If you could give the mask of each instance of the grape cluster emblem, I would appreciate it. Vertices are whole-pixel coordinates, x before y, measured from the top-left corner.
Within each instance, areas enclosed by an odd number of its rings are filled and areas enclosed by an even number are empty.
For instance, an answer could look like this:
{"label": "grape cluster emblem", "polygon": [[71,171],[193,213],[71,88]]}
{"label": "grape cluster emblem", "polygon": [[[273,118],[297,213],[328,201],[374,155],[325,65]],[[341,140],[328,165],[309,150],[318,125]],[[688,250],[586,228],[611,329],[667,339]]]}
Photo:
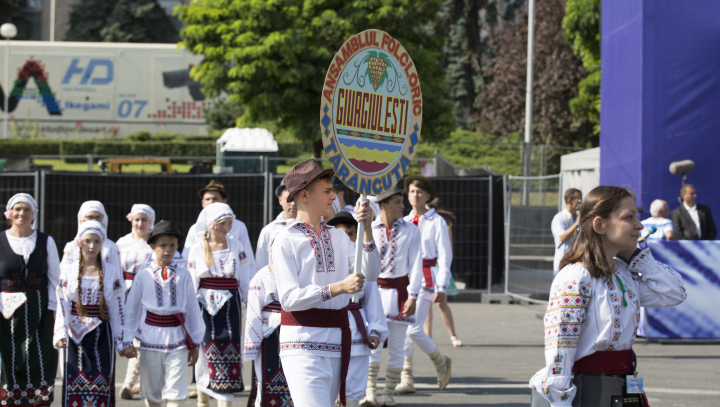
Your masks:
{"label": "grape cluster emblem", "polygon": [[379,88],[388,77],[387,70],[387,66],[392,65],[385,54],[372,51],[365,58],[368,62],[368,67],[366,71],[366,74],[372,82],[374,90],[375,92]]}

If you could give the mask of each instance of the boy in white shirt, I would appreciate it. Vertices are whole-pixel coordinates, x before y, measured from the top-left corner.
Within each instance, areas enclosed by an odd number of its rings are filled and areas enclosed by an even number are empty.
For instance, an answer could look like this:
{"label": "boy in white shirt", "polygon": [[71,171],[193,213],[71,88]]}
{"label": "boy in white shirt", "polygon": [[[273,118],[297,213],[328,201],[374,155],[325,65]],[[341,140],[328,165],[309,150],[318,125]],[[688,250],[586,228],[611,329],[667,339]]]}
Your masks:
{"label": "boy in white shirt", "polygon": [[148,242],[157,258],[146,268],[138,272],[127,298],[125,330],[124,338],[138,337],[143,354],[140,363],[140,393],[146,400],[146,407],[160,407],[164,399],[169,407],[179,407],[188,396],[188,366],[193,366],[198,358],[198,345],[202,341],[205,329],[192,278],[187,269],[173,264],[173,259],[182,236],[172,221],[162,221],[156,225]]}
{"label": "boy in white shirt", "polygon": [[[287,224],[291,220],[295,218],[297,211],[295,202],[287,202],[288,192],[283,181],[275,190],[275,194],[283,210],[274,220],[263,228],[259,236],[257,243],[257,247],[255,257],[255,267],[259,270],[268,265],[269,261],[269,251],[272,240]],[[256,273],[253,269],[251,274]]]}
{"label": "boy in white shirt", "polygon": [[370,209],[364,204],[358,215],[358,221],[367,224],[364,236],[362,273],[355,273],[355,246],[346,234],[322,222],[320,217],[332,210],[332,202],[335,198],[330,181],[333,170],[323,170],[315,160],[307,160],[290,169],[284,180],[289,192],[288,201],[297,203],[297,218],[288,224],[277,236],[272,246],[272,255],[276,273],[279,301],[281,305],[280,356],[295,407],[332,407],[339,392],[341,404],[345,404],[345,380],[347,376],[351,347],[351,332],[347,309],[352,294],[361,291],[365,278],[375,282],[380,270],[380,258],[372,238]]}

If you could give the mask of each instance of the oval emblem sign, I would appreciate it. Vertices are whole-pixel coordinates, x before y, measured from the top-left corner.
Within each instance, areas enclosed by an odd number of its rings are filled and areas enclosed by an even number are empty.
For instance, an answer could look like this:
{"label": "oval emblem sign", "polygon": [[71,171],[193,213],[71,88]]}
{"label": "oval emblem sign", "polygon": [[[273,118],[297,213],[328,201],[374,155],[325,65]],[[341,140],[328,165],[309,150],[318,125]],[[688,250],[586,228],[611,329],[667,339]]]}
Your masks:
{"label": "oval emblem sign", "polygon": [[422,98],[419,79],[413,61],[403,46],[389,34],[379,30],[368,30],[357,34],[346,41],[335,56],[327,72],[323,88],[320,115],[322,139],[326,154],[340,180],[351,189],[361,194],[378,195],[398,183],[409,166],[417,150],[422,124]]}

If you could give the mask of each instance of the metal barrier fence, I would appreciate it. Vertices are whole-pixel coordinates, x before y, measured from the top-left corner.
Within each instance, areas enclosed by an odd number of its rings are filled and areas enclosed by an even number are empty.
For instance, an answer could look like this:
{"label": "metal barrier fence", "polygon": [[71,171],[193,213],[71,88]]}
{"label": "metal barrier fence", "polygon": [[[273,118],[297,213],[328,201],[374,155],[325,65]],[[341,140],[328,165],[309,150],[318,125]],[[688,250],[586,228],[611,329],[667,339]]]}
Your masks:
{"label": "metal barrier fence", "polygon": [[550,230],[551,222],[562,202],[560,187],[561,183],[561,174],[549,176],[535,177],[509,177],[507,187],[507,204],[505,239],[506,252],[505,265],[505,293],[517,298],[541,303],[547,301],[553,278],[554,241]]}
{"label": "metal barrier fence", "polygon": [[[281,208],[273,192],[283,177],[276,174],[177,174],[170,176],[157,175],[56,172],[52,171],[39,171],[27,173],[0,173],[0,202],[6,202],[14,194],[20,192],[33,193],[40,207],[38,229],[48,233],[54,238],[60,249],[75,236],[77,225],[76,216],[80,203],[91,199],[103,202],[109,217],[108,236],[114,241],[130,232],[131,228],[125,217],[134,203],[150,204],[156,210],[156,222],[163,219],[175,221],[184,233],[194,224],[201,209],[197,191],[213,179],[223,183],[229,195],[229,203],[239,219],[246,223],[254,250],[261,229],[279,214]],[[457,281],[465,283],[468,289],[487,289],[502,282],[504,252],[503,241],[504,176],[486,177],[453,177],[433,178],[439,197],[444,201],[445,209],[453,212],[458,217],[453,226],[454,250],[452,273]],[[345,198],[348,204],[354,203],[359,195],[350,191]],[[411,206],[405,200],[405,213],[410,214]]]}

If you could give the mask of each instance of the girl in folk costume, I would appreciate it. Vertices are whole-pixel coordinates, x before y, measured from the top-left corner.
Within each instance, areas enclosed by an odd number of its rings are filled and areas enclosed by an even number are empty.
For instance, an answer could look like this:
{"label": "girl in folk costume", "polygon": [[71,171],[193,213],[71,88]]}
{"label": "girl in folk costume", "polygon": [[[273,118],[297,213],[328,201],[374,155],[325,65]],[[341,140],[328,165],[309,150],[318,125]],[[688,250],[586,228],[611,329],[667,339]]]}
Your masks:
{"label": "girl in folk costume", "polygon": [[10,224],[10,229],[0,233],[0,311],[3,317],[0,321],[0,359],[2,366],[0,382],[0,405],[43,406],[49,405],[53,402],[54,383],[57,366],[57,352],[53,347],[52,338],[53,320],[57,302],[55,293],[60,269],[57,247],[51,236],[33,229],[38,210],[36,201],[29,194],[16,194],[8,202],[4,213]]}
{"label": "girl in folk costume", "polygon": [[450,281],[450,267],[453,255],[446,221],[433,209],[427,209],[426,203],[432,200],[436,195],[434,187],[428,178],[415,174],[405,178],[404,187],[413,210],[404,220],[417,225],[421,234],[421,246],[423,281],[422,289],[419,295],[415,316],[415,322],[408,328],[405,344],[405,360],[401,376],[401,383],[396,387],[395,393],[415,393],[412,371],[413,344],[430,357],[436,368],[438,386],[441,390],[445,388],[451,379],[451,359],[443,355],[423,329],[423,324],[433,303],[438,303],[445,301],[446,291]]}
{"label": "girl in folk costume", "polygon": [[196,231],[203,235],[198,237],[189,254],[189,269],[195,284],[202,310],[202,316],[207,328],[202,341],[202,349],[195,370],[198,392],[198,406],[208,406],[210,396],[216,399],[221,407],[231,405],[235,393],[243,390],[241,370],[242,364],[242,323],[241,303],[246,302],[248,290],[250,272],[245,250],[240,240],[228,238],[235,217],[230,207],[223,203],[212,203],[203,209],[196,224]]}
{"label": "girl in folk costume", "polygon": [[583,201],[580,208],[579,231],[572,248],[562,259],[559,272],[553,282],[545,319],[545,353],[546,367],[536,373],[530,381],[533,406],[551,406],[556,407],[578,405],[583,407],[610,406],[612,396],[622,396],[624,407],[648,406],[640,378],[639,389],[631,389],[638,381],[632,348],[640,318],[640,307],[674,306],[684,301],[686,295],[681,276],[669,266],[656,262],[649,249],[636,250],[636,243],[643,226],[639,221],[636,203],[630,192],[623,188],[602,186],[593,189]]}
{"label": "girl in folk costume", "polygon": [[389,331],[387,346],[388,353],[387,372],[385,387],[380,398],[376,395],[377,380],[382,352],[382,348],[373,349],[370,360],[366,396],[361,402],[361,406],[373,406],[378,405],[395,406],[393,394],[399,379],[403,365],[404,344],[408,327],[415,323],[415,308],[422,281],[421,236],[417,227],[403,219],[403,191],[396,186],[377,197],[382,214],[372,224],[373,235],[380,251],[382,270],[377,282],[382,306],[382,319],[386,321]]}
{"label": "girl in folk costume", "polygon": [[293,403],[280,359],[279,337],[281,318],[281,307],[279,302],[272,255],[272,238],[268,248],[268,265],[259,270],[250,282],[245,329],[244,359],[253,361],[253,387],[246,407],[268,407],[283,406],[292,407]]}
{"label": "girl in folk costume", "polygon": [[[129,290],[137,272],[147,267],[143,264],[150,260],[153,251],[147,243],[155,222],[155,211],[148,205],[135,203],[127,217],[132,226],[131,232],[119,239],[117,243],[120,253],[120,259],[125,287]],[[138,352],[138,357],[129,359],[124,383],[120,393],[121,399],[132,399],[133,395],[139,393],[139,362],[140,356]]]}
{"label": "girl in folk costume", "polygon": [[[102,203],[98,201],[86,201],[81,206],[77,215],[77,220],[78,224],[90,220],[94,220],[100,222],[107,235],[108,221],[108,216]],[[114,266],[117,270],[121,270],[120,255],[118,247],[112,240],[106,239],[103,245],[101,254],[104,261]],[[63,255],[61,264],[69,263],[78,258],[79,252],[79,248],[73,240],[66,244],[63,250]]]}
{"label": "girl in folk costume", "polygon": [[123,341],[124,306],[124,289],[119,271],[101,258],[100,254],[105,238],[105,230],[98,221],[87,221],[80,224],[75,241],[80,250],[76,260],[62,265],[57,292],[60,309],[56,314],[53,341],[55,347],[64,349],[63,406],[110,407],[115,406],[115,388],[114,384],[115,350],[119,351],[121,356],[135,357],[135,350],[129,341]]}

